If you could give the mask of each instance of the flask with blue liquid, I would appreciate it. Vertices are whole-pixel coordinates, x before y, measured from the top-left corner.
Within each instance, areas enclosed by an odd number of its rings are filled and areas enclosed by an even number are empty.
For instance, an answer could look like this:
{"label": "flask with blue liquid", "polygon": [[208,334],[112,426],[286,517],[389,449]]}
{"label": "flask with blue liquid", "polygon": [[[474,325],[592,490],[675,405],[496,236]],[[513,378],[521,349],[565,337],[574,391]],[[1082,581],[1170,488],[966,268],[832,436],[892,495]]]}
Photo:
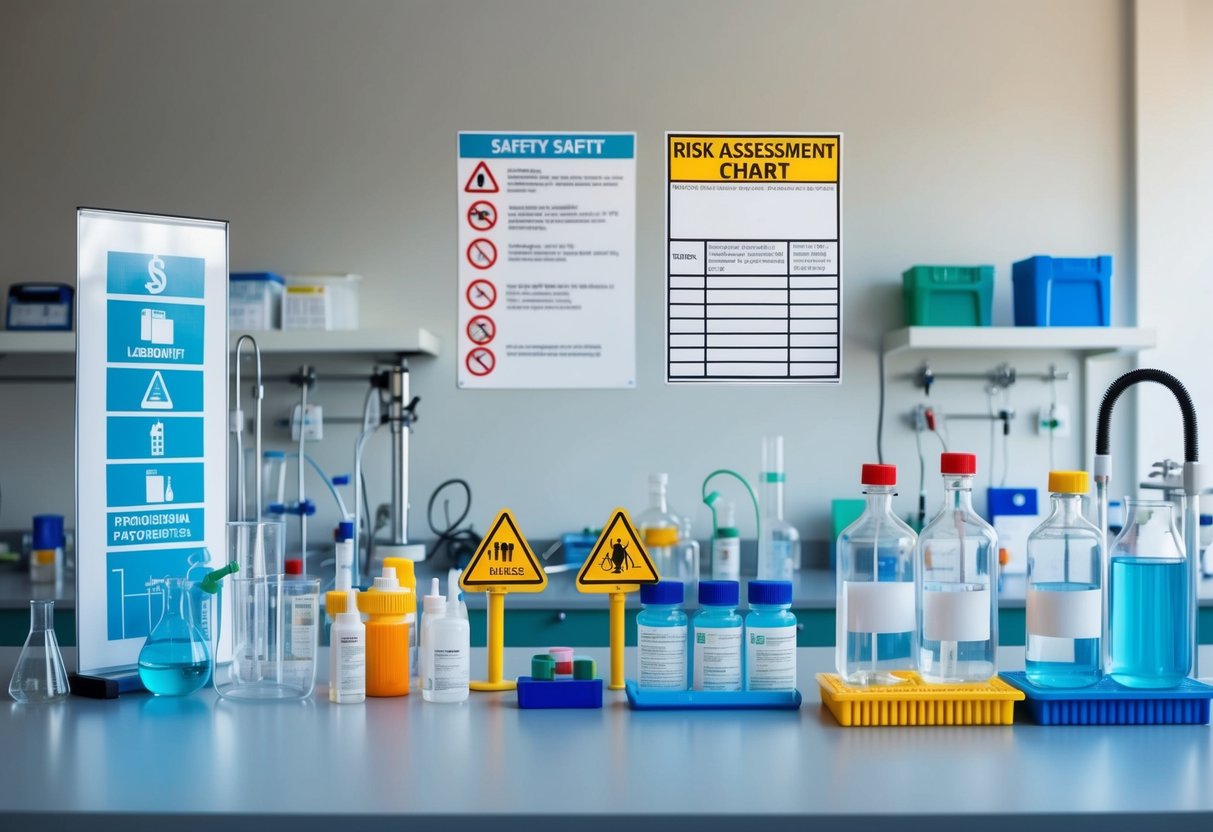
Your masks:
{"label": "flask with blue liquid", "polygon": [[207,637],[198,625],[199,618],[194,608],[194,585],[180,578],[170,577],[151,582],[160,591],[162,599],[162,613],[159,621],[148,637],[138,656],[139,677],[148,691],[158,695],[186,695],[201,689],[209,681],[211,673],[211,652]]}

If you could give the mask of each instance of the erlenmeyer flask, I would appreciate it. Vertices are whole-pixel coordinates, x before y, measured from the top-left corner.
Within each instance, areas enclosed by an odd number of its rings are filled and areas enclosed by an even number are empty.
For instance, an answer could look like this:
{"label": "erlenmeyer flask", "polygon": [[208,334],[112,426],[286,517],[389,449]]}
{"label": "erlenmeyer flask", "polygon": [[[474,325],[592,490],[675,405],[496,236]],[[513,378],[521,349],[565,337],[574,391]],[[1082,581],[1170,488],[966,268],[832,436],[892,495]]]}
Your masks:
{"label": "erlenmeyer flask", "polygon": [[14,700],[21,703],[38,703],[55,701],[67,697],[69,690],[66,670],[53,628],[54,601],[49,599],[31,600],[31,627],[11,678],[8,690]]}
{"label": "erlenmeyer flask", "polygon": [[151,583],[162,592],[163,608],[161,619],[148,637],[138,657],[139,674],[144,686],[153,693],[159,695],[186,695],[201,689],[210,678],[211,652],[205,636],[195,623],[196,619],[192,613],[189,588],[182,578],[166,578]]}

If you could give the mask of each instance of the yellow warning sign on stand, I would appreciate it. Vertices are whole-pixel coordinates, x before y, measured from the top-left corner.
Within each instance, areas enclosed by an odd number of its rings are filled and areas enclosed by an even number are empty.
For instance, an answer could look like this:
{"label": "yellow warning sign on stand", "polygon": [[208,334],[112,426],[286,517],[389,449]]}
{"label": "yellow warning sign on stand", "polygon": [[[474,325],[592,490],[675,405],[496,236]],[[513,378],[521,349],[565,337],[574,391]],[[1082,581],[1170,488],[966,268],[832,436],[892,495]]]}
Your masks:
{"label": "yellow warning sign on stand", "polygon": [[657,583],[660,578],[645,549],[625,509],[617,508],[579,572],[576,583],[579,591],[589,593],[614,593],[635,591],[640,584]]}
{"label": "yellow warning sign on stand", "polygon": [[484,591],[491,588],[500,588],[515,592],[541,592],[547,587],[547,575],[522,534],[512,513],[507,509],[501,509],[473,557],[461,575],[459,585],[464,590]]}

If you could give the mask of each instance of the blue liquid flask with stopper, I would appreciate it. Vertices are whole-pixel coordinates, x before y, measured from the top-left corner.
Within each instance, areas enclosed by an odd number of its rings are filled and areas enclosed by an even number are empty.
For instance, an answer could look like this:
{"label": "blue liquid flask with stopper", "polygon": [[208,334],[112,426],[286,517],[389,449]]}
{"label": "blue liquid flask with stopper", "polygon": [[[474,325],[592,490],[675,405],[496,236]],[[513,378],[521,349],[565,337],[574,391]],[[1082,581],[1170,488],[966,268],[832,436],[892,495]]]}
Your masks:
{"label": "blue liquid flask with stopper", "polygon": [[1094,685],[1102,677],[1102,593],[1103,533],[1083,516],[1082,498],[1089,491],[1089,477],[1085,471],[1051,471],[1047,485],[1051,495],[1051,514],[1027,538],[1026,652],[1025,669],[1027,678],[1036,685],[1054,688],[1076,688]]}
{"label": "blue liquid flask with stopper", "polygon": [[192,590],[194,585],[180,578],[163,578],[149,583],[161,592],[163,608],[160,620],[147,638],[138,658],[139,677],[146,688],[156,695],[188,695],[207,685],[211,672],[211,651],[206,637],[196,623]]}
{"label": "blue liquid flask with stopper", "polygon": [[1193,655],[1193,625],[1188,590],[1189,567],[1183,542],[1174,522],[1174,504],[1167,502],[1126,499],[1126,522],[1110,549],[1109,606],[1109,674],[1117,683],[1134,688],[1166,689],[1178,686],[1191,670]]}

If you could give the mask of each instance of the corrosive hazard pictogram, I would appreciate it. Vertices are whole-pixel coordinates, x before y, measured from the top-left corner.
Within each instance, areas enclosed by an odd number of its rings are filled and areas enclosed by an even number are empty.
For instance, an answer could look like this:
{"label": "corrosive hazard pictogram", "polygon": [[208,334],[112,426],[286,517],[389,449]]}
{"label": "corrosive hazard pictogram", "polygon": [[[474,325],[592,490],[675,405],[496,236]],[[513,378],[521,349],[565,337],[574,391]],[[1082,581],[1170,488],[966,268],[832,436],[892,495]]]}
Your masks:
{"label": "corrosive hazard pictogram", "polygon": [[469,372],[476,376],[487,376],[495,367],[495,356],[491,349],[484,347],[477,347],[469,352],[465,360],[465,365]]}
{"label": "corrosive hazard pictogram", "polygon": [[481,161],[470,176],[463,191],[470,193],[497,193],[500,189],[491,171],[485,162]]}
{"label": "corrosive hazard pictogram", "polygon": [[467,250],[467,258],[470,264],[478,269],[484,270],[490,268],[495,264],[498,255],[496,247],[491,241],[485,238],[478,238],[470,243]]}
{"label": "corrosive hazard pictogram", "polygon": [[513,515],[508,509],[501,509],[459,580],[460,587],[465,590],[501,587],[520,592],[541,592],[547,584],[546,574],[521,532]]}
{"label": "corrosive hazard pictogram", "polygon": [[578,591],[608,593],[634,590],[637,584],[657,583],[660,578],[631,522],[625,509],[617,508],[579,572],[576,581]]}
{"label": "corrosive hazard pictogram", "polygon": [[467,216],[469,224],[472,228],[482,232],[491,230],[496,224],[498,215],[496,207],[492,203],[485,200],[478,200],[469,207]]}

